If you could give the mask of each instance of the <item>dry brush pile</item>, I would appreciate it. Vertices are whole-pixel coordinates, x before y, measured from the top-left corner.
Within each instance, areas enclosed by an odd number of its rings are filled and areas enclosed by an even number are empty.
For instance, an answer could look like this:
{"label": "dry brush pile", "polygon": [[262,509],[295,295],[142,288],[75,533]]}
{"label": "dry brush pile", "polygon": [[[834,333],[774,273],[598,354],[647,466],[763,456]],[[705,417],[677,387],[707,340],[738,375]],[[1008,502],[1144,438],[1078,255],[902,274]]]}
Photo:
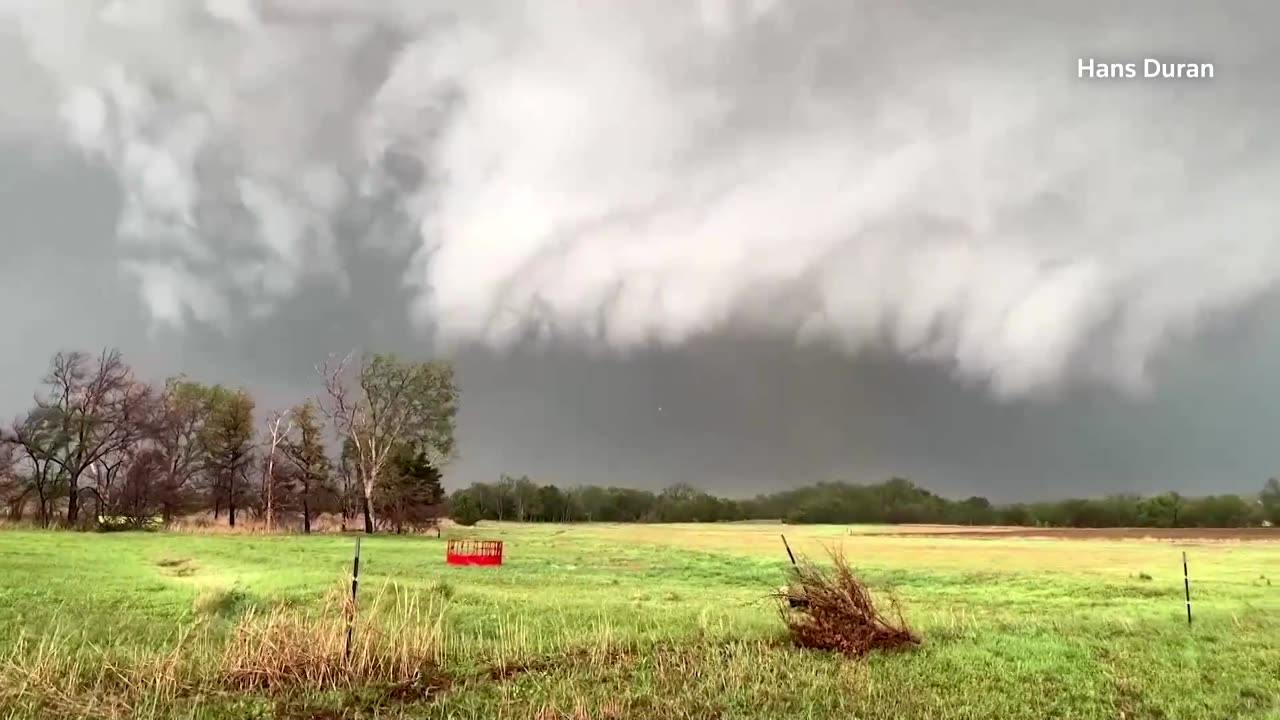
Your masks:
{"label": "dry brush pile", "polygon": [[852,570],[841,552],[831,552],[833,566],[827,570],[805,558],[799,559],[793,568],[789,585],[777,594],[783,621],[793,642],[799,647],[838,651],[850,657],[859,657],[873,650],[896,650],[918,645],[921,639],[905,622],[897,599],[890,596],[888,612],[878,607],[869,588]]}

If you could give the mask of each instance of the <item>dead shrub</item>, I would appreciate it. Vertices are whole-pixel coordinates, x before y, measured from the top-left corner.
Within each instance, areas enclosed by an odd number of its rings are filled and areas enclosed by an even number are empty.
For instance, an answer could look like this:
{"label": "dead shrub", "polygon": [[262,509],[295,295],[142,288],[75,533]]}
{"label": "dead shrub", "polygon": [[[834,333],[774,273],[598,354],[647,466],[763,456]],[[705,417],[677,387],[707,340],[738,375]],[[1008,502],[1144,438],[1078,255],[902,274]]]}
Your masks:
{"label": "dead shrub", "polygon": [[892,650],[918,645],[921,638],[907,626],[896,598],[889,596],[890,614],[877,608],[869,588],[853,573],[842,553],[832,551],[833,567],[825,570],[806,558],[800,558],[792,571],[789,586],[775,594],[784,623],[794,644],[804,648],[835,650],[853,658],[874,650]]}

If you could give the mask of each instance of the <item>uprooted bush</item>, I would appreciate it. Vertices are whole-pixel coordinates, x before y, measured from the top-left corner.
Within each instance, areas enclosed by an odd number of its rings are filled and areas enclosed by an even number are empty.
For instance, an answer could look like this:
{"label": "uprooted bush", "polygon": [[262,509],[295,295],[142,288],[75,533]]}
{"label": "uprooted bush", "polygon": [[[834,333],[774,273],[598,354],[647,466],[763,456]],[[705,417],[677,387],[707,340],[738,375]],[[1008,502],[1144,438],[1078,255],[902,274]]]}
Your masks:
{"label": "uprooted bush", "polygon": [[870,651],[901,649],[920,644],[920,637],[908,627],[902,615],[900,605],[895,597],[889,597],[889,614],[877,607],[869,589],[852,571],[842,553],[834,550],[831,554],[833,567],[824,569],[806,558],[800,558],[792,569],[789,585],[777,593],[782,618],[792,640],[799,647],[840,651],[847,656],[858,657]]}

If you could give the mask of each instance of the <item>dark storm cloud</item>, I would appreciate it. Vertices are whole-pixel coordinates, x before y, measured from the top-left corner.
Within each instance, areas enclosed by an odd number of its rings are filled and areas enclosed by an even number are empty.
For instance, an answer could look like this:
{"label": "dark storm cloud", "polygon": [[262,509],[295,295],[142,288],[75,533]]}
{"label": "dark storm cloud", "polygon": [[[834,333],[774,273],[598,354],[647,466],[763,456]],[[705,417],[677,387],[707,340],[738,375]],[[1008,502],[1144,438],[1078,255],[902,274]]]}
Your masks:
{"label": "dark storm cloud", "polygon": [[[1269,3],[952,3],[734,2],[467,4],[356,0],[133,0],[73,3],[0,0],[0,76],[5,88],[0,302],[10,309],[0,402],[17,412],[54,349],[119,344],[157,377],[180,368],[215,381],[252,384],[272,406],[314,390],[313,363],[355,346],[455,353],[463,382],[462,455],[453,482],[525,471],[554,480],[659,484],[685,479],[719,490],[757,490],[837,476],[911,475],[942,490],[1020,496],[1119,489],[1252,487],[1268,474],[1269,372],[1280,347],[1269,298],[1280,276],[1279,210],[1270,197],[1280,178],[1275,45],[1267,33],[1280,13]],[[1147,56],[1215,63],[1212,81],[1080,80],[1077,59],[1140,63]]]}

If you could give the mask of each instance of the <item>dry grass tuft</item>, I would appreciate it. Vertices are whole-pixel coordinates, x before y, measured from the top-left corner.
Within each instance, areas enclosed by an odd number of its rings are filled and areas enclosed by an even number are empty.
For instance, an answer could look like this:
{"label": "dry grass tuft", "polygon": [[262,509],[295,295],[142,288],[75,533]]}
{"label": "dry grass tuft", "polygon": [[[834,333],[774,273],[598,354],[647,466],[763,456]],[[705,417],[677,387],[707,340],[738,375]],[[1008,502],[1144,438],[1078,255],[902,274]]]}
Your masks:
{"label": "dry grass tuft", "polygon": [[0,659],[0,707],[17,710],[35,711],[38,717],[75,717],[118,718],[133,717],[143,699],[152,703],[171,700],[190,686],[190,668],[194,666],[190,633],[183,633],[169,652],[158,654],[126,654],[95,647],[89,652],[67,653],[67,647],[75,640],[56,630],[37,642],[24,635]]}
{"label": "dry grass tuft", "polygon": [[218,673],[229,690],[275,692],[292,689],[330,690],[374,686],[431,691],[444,687],[444,676],[439,670],[443,607],[424,606],[414,594],[397,592],[393,584],[358,610],[349,658],[346,653],[348,622],[354,607],[344,590],[331,592],[319,613],[301,613],[285,607],[262,612],[251,609],[240,618],[222,655]]}
{"label": "dry grass tuft", "polygon": [[[300,534],[304,528],[301,517],[294,513],[282,513],[277,516],[269,531],[265,519],[248,513],[238,516],[236,527],[231,527],[225,514],[215,519],[210,512],[200,512],[174,518],[168,525],[166,530],[196,534],[221,534],[244,535],[279,534]],[[318,514],[312,518],[311,526],[314,533],[338,532],[342,530],[341,517],[335,514]],[[363,526],[356,523],[348,522],[347,531],[354,531]]]}
{"label": "dry grass tuft", "polygon": [[[56,631],[36,641],[24,636],[0,656],[0,708],[22,709],[27,716],[117,718],[133,717],[146,707],[164,707],[180,698],[257,692],[286,697],[318,692],[380,689],[391,702],[417,702],[447,688],[447,679],[440,669],[443,605],[424,605],[392,584],[365,597],[355,621],[350,656],[345,653],[348,623],[353,607],[345,591],[333,590],[317,613],[280,604],[266,611],[250,603],[234,621],[228,637],[218,635],[219,645],[210,641],[217,628],[204,622],[191,625],[166,652],[122,652],[104,647],[86,646]],[[221,612],[225,594],[215,594],[209,612]]]}
{"label": "dry grass tuft", "polygon": [[790,586],[774,595],[780,602],[780,612],[793,642],[800,647],[818,649],[835,650],[853,658],[874,650],[892,650],[918,645],[921,638],[907,626],[896,598],[890,598],[891,614],[887,615],[876,606],[870,590],[852,571],[841,552],[831,552],[834,568],[823,569],[807,559],[801,559],[793,570]]}

